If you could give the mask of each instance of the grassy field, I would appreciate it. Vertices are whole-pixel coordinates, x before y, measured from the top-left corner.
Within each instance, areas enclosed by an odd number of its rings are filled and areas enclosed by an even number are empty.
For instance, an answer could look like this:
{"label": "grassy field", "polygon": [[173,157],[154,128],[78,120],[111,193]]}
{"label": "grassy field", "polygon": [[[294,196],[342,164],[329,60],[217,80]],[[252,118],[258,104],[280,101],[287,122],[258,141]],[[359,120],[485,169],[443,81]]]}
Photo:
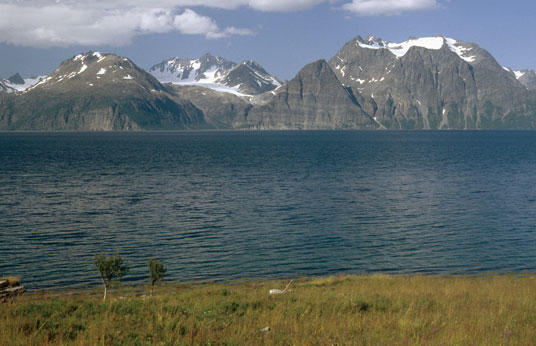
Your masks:
{"label": "grassy field", "polygon": [[8,303],[0,304],[0,345],[266,345],[513,345],[536,345],[536,275],[465,276],[461,277],[372,275],[368,276],[348,276],[295,280],[290,287],[291,291],[284,294],[270,295],[268,290],[287,286],[283,281],[167,285],[156,289],[155,297],[147,297],[137,289],[114,289],[109,292],[109,301],[103,303],[99,291],[90,291],[61,295],[43,292],[26,295]]}

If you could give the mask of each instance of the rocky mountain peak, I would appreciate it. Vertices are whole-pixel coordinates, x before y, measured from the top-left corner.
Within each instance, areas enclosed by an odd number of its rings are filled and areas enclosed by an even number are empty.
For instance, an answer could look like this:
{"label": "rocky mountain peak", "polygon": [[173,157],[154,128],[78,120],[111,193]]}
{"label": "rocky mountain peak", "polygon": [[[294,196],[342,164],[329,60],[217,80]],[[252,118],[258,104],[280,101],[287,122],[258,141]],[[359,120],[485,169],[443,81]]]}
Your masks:
{"label": "rocky mountain peak", "polygon": [[219,83],[231,87],[238,88],[243,93],[249,95],[258,95],[273,90],[282,85],[276,78],[272,76],[259,64],[252,60],[248,60],[243,62],[232,69],[227,73],[225,77],[218,81]]}
{"label": "rocky mountain peak", "polygon": [[209,69],[216,66],[222,68],[231,68],[237,65],[234,63],[223,58],[218,56],[214,56],[209,53],[205,53],[199,60],[202,65]]}
{"label": "rocky mountain peak", "polygon": [[8,81],[12,83],[13,84],[19,85],[23,85],[25,82],[23,78],[21,77],[19,73],[16,73],[16,74],[8,78]]}
{"label": "rocky mountain peak", "polygon": [[390,42],[370,36],[365,40],[359,36],[346,44],[329,62],[341,82],[356,93],[372,99],[370,107],[363,107],[366,111],[373,115],[387,128],[469,128],[482,127],[479,110],[486,104],[490,113],[494,108],[489,107],[491,100],[506,107],[516,107],[512,102],[512,95],[519,93],[521,98],[524,89],[513,73],[505,71],[497,62],[490,53],[474,44],[443,36],[415,38],[410,36],[407,41],[396,43]]}
{"label": "rocky mountain peak", "polygon": [[362,37],[361,36],[357,36],[355,40],[369,46],[385,47],[387,43],[380,38],[376,38],[376,37],[372,35],[368,35],[366,39],[362,39]]}
{"label": "rocky mountain peak", "polygon": [[245,65],[258,72],[265,75],[268,75],[268,73],[262,66],[252,59],[246,61],[243,61],[241,64]]}

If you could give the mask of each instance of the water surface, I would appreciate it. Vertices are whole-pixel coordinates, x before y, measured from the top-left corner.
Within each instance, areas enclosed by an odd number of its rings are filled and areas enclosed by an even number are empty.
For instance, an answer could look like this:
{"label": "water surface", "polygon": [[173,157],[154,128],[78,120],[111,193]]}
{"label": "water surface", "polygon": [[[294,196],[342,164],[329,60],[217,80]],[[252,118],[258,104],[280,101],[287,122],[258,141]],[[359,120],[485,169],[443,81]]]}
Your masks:
{"label": "water surface", "polygon": [[160,258],[168,267],[168,280],[227,280],[241,278],[267,278],[371,272],[456,274],[480,272],[507,272],[536,271],[536,132],[334,132],[169,132],[147,133],[0,133],[0,275],[21,275],[26,286],[36,288],[60,286],[79,287],[99,285],[93,262],[95,252],[119,252],[132,269],[125,281],[132,283],[147,281],[146,260],[152,257]]}

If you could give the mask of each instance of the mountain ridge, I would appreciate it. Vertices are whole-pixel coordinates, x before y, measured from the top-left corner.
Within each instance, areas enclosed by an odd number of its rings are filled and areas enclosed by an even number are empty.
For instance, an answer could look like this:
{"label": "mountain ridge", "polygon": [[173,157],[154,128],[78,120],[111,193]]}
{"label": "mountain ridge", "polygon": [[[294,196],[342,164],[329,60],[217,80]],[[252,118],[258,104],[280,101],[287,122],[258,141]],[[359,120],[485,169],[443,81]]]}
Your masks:
{"label": "mountain ridge", "polygon": [[[370,36],[365,39],[358,35],[345,44],[329,61],[321,59],[306,65],[289,81],[283,84],[252,59],[239,64],[207,53],[198,59],[167,59],[146,71],[124,57],[92,51],[67,59],[52,73],[22,91],[11,89],[0,98],[0,130],[121,130],[198,129],[309,130],[330,129],[423,129],[427,130],[478,129],[536,129],[536,81],[536,73],[531,70],[517,71],[501,66],[490,53],[476,44],[464,42],[443,36],[411,38],[404,42],[394,43]],[[0,80],[0,90],[7,89],[25,79],[15,74],[11,80]]]}

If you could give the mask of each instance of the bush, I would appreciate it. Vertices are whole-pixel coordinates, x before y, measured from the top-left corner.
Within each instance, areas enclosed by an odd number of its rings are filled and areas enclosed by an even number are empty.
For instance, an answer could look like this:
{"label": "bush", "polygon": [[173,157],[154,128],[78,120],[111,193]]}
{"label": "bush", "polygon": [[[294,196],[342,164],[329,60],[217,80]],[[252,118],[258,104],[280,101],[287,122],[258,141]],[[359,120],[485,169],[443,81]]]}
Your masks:
{"label": "bush", "polygon": [[148,261],[148,265],[150,276],[151,286],[151,290],[150,295],[152,296],[155,284],[160,281],[162,281],[167,270],[164,265],[164,264],[159,261],[156,259],[149,259]]}
{"label": "bush", "polygon": [[119,254],[116,253],[112,256],[108,257],[103,254],[96,254],[95,257],[94,263],[97,268],[103,284],[104,288],[104,292],[103,301],[106,301],[107,289],[111,284],[114,279],[119,281],[128,271],[128,267],[123,264],[123,261]]}

